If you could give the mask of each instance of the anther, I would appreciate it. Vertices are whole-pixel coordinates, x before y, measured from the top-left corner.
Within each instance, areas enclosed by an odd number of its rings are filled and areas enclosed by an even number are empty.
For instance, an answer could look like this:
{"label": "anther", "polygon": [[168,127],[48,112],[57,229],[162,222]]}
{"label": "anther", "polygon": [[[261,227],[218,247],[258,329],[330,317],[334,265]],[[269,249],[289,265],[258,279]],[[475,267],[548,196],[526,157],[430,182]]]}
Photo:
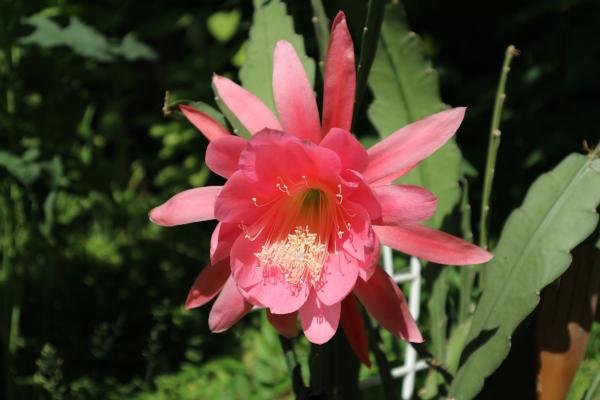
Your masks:
{"label": "anther", "polygon": [[339,183],[338,186],[338,194],[336,194],[336,198],[338,199],[338,205],[341,205],[343,200],[342,191],[341,185]]}

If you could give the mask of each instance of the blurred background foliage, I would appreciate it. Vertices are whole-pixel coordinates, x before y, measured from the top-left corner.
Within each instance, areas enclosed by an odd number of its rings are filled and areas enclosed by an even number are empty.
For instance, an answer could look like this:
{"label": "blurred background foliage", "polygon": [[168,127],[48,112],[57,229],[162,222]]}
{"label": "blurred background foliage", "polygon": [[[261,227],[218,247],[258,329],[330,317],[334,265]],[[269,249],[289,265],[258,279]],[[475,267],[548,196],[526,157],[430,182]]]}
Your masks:
{"label": "blurred background foliage", "polygon": [[[163,100],[168,89],[170,101],[199,101],[214,105],[210,82],[213,71],[237,79],[252,18],[252,2],[240,0],[163,2],[159,1],[5,0],[0,3],[0,166],[2,274],[0,278],[3,312],[12,305],[11,332],[6,332],[7,321],[2,321],[2,334],[10,340],[11,371],[2,370],[16,377],[15,398],[90,399],[271,399],[291,397],[290,384],[276,335],[259,314],[247,318],[227,333],[215,335],[208,333],[206,308],[185,313],[181,306],[194,277],[208,260],[209,235],[214,226],[211,222],[164,230],[147,222],[147,211],[184,188],[222,182],[202,164],[206,139],[178,115],[162,116]],[[466,159],[465,170],[470,178],[472,203],[478,205],[488,129],[500,65],[506,44],[513,43],[522,51],[509,78],[491,221],[493,242],[510,210],[519,205],[533,179],[559,162],[567,153],[581,151],[583,138],[597,142],[600,95],[600,0],[465,1],[406,0],[405,5],[412,28],[420,34],[440,76],[443,101],[470,107],[456,140]],[[297,31],[304,36],[308,55],[319,59],[308,3],[287,1]],[[589,353],[573,390],[580,397],[595,376],[600,360],[599,341],[592,338]],[[365,13],[352,12],[347,0],[324,1],[329,17],[341,8],[346,9],[357,42]],[[356,134],[364,138],[376,134],[365,118],[360,120]],[[394,365],[399,350],[390,344],[388,351]],[[307,343],[299,343],[300,358],[307,358]]]}

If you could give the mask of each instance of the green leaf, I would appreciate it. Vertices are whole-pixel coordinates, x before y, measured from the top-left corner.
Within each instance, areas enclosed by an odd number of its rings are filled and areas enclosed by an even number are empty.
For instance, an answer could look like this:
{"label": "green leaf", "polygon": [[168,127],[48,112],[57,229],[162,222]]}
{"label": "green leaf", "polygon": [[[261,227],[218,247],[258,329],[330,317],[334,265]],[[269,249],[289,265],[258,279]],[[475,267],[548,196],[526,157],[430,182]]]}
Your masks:
{"label": "green leaf", "polygon": [[228,12],[224,11],[216,12],[209,17],[207,21],[207,28],[214,38],[221,43],[227,42],[234,36],[238,29],[241,18],[241,12],[236,9]]}
{"label": "green leaf", "polygon": [[69,47],[74,53],[92,59],[105,62],[113,61],[116,55],[120,55],[130,61],[139,59],[152,60],[156,59],[157,55],[151,48],[137,40],[132,32],[127,34],[119,44],[117,40],[110,40],[92,27],[75,17],[71,18],[68,26],[63,28],[47,16],[42,14],[37,14],[23,19],[23,23],[33,26],[35,30],[29,35],[21,39],[22,44],[34,44],[46,48],[61,46]]}
{"label": "green leaf", "polygon": [[270,108],[275,111],[272,89],[273,51],[277,40],[286,40],[292,44],[304,66],[310,82],[314,84],[315,68],[315,62],[306,55],[302,36],[295,33],[292,17],[288,15],[285,4],[279,0],[254,0],[254,12],[253,23],[249,33],[249,39],[246,51],[246,59],[240,70],[239,75],[243,86],[262,100]]}
{"label": "green leaf", "polygon": [[[369,118],[382,137],[387,136],[405,125],[444,109],[445,105],[440,98],[437,74],[425,57],[419,37],[409,29],[404,10],[400,4],[391,4],[387,6],[377,51],[369,79],[369,85],[374,96],[374,100],[368,111]],[[402,182],[419,185],[431,190],[438,198],[438,209],[435,215],[427,224],[433,227],[440,227],[445,216],[450,213],[459,200],[460,190],[458,183],[461,176],[461,154],[453,139],[430,157],[424,160],[408,174],[402,178]]]}
{"label": "green leaf", "polygon": [[125,59],[130,61],[139,60],[156,60],[158,57],[156,52],[151,48],[145,44],[139,41],[133,33],[129,33],[124,36],[120,47],[119,52]]}
{"label": "green leaf", "polygon": [[594,231],[598,220],[596,209],[600,201],[600,159],[574,154],[566,158],[552,171],[539,177],[531,187],[522,206],[512,213],[505,225],[493,260],[484,267],[487,271],[486,278],[482,285],[483,293],[474,315],[467,342],[461,356],[461,365],[450,391],[451,397],[462,399],[471,399],[481,390],[484,380],[498,367],[509,351],[511,335],[516,327],[535,307],[539,301],[539,291],[563,273],[571,263],[570,251]]}

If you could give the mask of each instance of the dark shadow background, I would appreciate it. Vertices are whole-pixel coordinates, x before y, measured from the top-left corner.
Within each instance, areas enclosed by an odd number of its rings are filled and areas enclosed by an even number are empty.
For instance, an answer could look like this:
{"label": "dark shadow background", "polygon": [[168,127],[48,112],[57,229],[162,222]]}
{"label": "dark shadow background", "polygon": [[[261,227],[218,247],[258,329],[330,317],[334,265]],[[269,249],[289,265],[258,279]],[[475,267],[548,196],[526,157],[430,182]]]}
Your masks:
{"label": "dark shadow background", "polygon": [[[14,274],[10,284],[2,283],[2,292],[13,297],[21,315],[12,372],[18,379],[17,398],[147,398],[157,386],[178,388],[207,375],[224,387],[236,385],[260,398],[261,390],[276,390],[275,377],[234,381],[218,376],[217,369],[242,375],[257,371],[244,346],[243,328],[217,336],[207,333],[207,308],[186,314],[180,309],[192,280],[207,260],[211,222],[163,230],[148,224],[146,211],[187,187],[221,182],[202,167],[206,140],[179,117],[164,118],[161,112],[165,90],[170,90],[174,98],[199,100],[214,104],[210,81],[213,72],[237,77],[236,55],[247,36],[253,10],[250,1],[162,1],[4,0],[0,5],[0,150],[0,180],[3,216],[2,255]],[[483,167],[496,84],[506,45],[513,44],[522,51],[509,76],[491,217],[493,241],[510,211],[520,204],[533,179],[554,166],[570,152],[581,151],[583,138],[595,145],[600,135],[597,121],[600,110],[600,0],[468,1],[407,0],[405,5],[413,29],[423,37],[426,48],[440,74],[442,97],[447,104],[470,107],[457,139],[464,156],[479,171]],[[132,31],[157,54],[156,60],[128,60],[120,55],[106,62],[77,54],[65,46],[47,48],[20,42],[33,30],[21,20],[42,10],[64,27],[75,16],[115,43]],[[232,38],[220,43],[207,29],[207,19],[218,11],[240,10],[241,20]],[[309,54],[316,58],[317,53],[308,2],[287,2],[298,31],[304,35]],[[471,176],[472,204],[480,204],[481,176]],[[260,320],[249,318],[241,323],[260,330]],[[329,11],[339,9],[338,1],[324,1]],[[372,134],[371,128],[363,121],[359,135]],[[216,361],[226,363],[209,370],[200,367]],[[161,384],[154,378],[176,373]],[[260,350],[253,351],[250,356],[260,360]]]}

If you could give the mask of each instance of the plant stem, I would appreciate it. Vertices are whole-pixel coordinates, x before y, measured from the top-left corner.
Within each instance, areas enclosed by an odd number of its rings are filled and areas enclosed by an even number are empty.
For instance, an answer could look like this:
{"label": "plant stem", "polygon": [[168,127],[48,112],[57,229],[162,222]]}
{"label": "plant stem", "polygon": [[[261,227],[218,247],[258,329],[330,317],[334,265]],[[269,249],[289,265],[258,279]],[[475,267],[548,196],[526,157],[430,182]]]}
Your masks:
{"label": "plant stem", "polygon": [[313,13],[312,21],[319,49],[319,54],[320,58],[318,63],[322,77],[325,74],[324,69],[328,45],[329,39],[329,21],[326,14],[321,0],[311,0],[311,4]]}
{"label": "plant stem", "polygon": [[[459,302],[458,322],[459,324],[465,321],[468,317],[470,313],[469,308],[471,304],[472,289],[476,274],[475,266],[470,265],[468,266],[464,266],[460,269],[461,279]],[[467,178],[461,178],[462,194],[460,207],[461,217],[461,229],[463,238],[469,242],[473,242],[473,235],[471,225],[471,207],[469,201],[469,190]]]}
{"label": "plant stem", "polygon": [[383,21],[385,5],[385,0],[369,0],[365,25],[363,28],[357,70],[356,92],[355,99],[353,121],[354,126],[360,108],[366,87],[368,77],[375,55]]}
{"label": "plant stem", "polygon": [[369,342],[369,346],[375,357],[378,367],[385,398],[387,400],[396,400],[396,393],[394,389],[393,380],[389,363],[386,357],[378,327],[373,325],[369,315],[363,310],[363,317],[368,332]]}
{"label": "plant stem", "polygon": [[450,385],[452,381],[453,377],[451,373],[443,367],[441,362],[435,358],[432,354],[427,351],[423,343],[409,343],[415,350],[420,358],[424,360],[428,365],[431,368],[438,372],[443,378],[446,384]]}
{"label": "plant stem", "polygon": [[490,209],[490,199],[495,169],[495,165],[500,141],[501,132],[499,128],[503,106],[506,98],[505,87],[507,78],[511,63],[514,57],[519,55],[519,51],[512,44],[506,49],[495,100],[489,137],[483,188],[483,194],[480,217],[479,244],[483,249],[488,249],[488,224]]}
{"label": "plant stem", "polygon": [[297,360],[292,341],[284,336],[279,335],[279,339],[285,358],[287,367],[292,379],[292,388],[297,400],[298,399],[304,399],[307,395],[307,389],[302,378],[301,371],[301,366]]}

